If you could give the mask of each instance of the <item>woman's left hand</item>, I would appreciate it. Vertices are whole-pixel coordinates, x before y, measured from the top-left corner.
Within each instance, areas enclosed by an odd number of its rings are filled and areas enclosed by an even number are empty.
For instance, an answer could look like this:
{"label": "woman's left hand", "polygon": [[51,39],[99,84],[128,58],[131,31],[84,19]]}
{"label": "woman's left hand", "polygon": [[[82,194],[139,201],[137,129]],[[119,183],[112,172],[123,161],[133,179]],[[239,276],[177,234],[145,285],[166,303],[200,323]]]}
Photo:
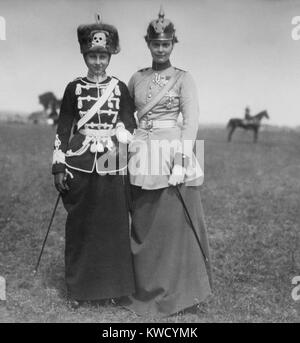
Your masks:
{"label": "woman's left hand", "polygon": [[119,142],[125,144],[129,144],[132,140],[133,137],[131,133],[123,127],[121,126],[116,129],[116,136]]}
{"label": "woman's left hand", "polygon": [[175,186],[184,182],[184,180],[186,172],[186,168],[185,168],[180,165],[175,164],[173,168],[168,183],[171,185]]}

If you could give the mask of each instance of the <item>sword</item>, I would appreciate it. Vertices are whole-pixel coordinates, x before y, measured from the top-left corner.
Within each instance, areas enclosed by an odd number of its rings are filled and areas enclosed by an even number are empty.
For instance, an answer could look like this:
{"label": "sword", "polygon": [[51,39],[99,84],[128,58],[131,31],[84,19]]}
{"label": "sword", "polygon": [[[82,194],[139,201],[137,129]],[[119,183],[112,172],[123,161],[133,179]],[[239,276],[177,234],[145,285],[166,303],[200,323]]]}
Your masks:
{"label": "sword", "polygon": [[193,231],[197,242],[203,256],[204,260],[208,263],[209,261],[207,257],[204,252],[203,248],[202,248],[200,240],[194,225],[188,210],[178,185],[176,185],[174,189],[183,206],[185,213],[188,218],[190,225]]}
{"label": "sword", "polygon": [[54,208],[50,221],[48,227],[43,243],[35,268],[33,272],[34,275],[36,275],[40,262],[43,252],[48,236],[50,230],[55,214],[59,201],[61,197],[61,193],[59,192]]}

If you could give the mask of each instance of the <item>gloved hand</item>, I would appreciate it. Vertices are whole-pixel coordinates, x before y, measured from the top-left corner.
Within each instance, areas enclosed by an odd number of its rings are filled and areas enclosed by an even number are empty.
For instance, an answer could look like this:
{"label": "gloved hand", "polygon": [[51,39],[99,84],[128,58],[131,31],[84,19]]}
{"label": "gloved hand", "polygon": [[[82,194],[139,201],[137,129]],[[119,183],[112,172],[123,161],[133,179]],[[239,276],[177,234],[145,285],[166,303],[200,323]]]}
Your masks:
{"label": "gloved hand", "polygon": [[116,134],[117,140],[121,143],[125,144],[129,144],[132,140],[133,139],[133,135],[127,130],[126,130],[124,126],[118,126],[116,129]]}
{"label": "gloved hand", "polygon": [[67,185],[66,180],[65,173],[59,172],[61,173],[56,173],[54,176],[54,183],[56,190],[63,194],[64,193],[69,190],[69,186]]}
{"label": "gloved hand", "polygon": [[176,185],[184,182],[184,180],[186,172],[186,168],[185,168],[180,165],[175,164],[172,170],[172,172],[169,178],[168,183],[171,185],[176,186]]}

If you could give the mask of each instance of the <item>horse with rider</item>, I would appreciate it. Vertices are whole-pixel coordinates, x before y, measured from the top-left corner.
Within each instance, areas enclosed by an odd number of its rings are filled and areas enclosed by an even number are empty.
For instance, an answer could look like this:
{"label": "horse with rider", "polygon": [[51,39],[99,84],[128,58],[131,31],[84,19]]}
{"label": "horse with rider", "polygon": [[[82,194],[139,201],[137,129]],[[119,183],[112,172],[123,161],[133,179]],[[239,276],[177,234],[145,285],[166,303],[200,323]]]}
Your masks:
{"label": "horse with rider", "polygon": [[245,107],[245,114],[243,119],[237,118],[231,118],[228,123],[227,125],[228,133],[228,142],[230,142],[232,138],[232,136],[236,128],[241,128],[245,130],[252,130],[254,134],[253,138],[255,143],[257,142],[258,134],[262,119],[265,118],[269,119],[269,116],[267,111],[266,110],[262,111],[255,115],[250,115],[250,111],[249,107]]}

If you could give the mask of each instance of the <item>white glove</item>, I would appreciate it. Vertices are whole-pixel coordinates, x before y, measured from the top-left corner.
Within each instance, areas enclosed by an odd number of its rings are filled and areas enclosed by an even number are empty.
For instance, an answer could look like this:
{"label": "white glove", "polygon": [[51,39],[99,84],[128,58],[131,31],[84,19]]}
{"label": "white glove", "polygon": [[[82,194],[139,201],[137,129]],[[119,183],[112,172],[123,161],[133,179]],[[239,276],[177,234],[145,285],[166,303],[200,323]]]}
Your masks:
{"label": "white glove", "polygon": [[124,144],[128,144],[132,141],[133,137],[133,135],[127,130],[122,126],[120,126],[116,128],[116,137],[119,142]]}
{"label": "white glove", "polygon": [[170,176],[168,182],[171,185],[176,186],[176,185],[184,182],[184,180],[186,172],[186,168],[185,168],[180,165],[175,164],[173,168]]}

